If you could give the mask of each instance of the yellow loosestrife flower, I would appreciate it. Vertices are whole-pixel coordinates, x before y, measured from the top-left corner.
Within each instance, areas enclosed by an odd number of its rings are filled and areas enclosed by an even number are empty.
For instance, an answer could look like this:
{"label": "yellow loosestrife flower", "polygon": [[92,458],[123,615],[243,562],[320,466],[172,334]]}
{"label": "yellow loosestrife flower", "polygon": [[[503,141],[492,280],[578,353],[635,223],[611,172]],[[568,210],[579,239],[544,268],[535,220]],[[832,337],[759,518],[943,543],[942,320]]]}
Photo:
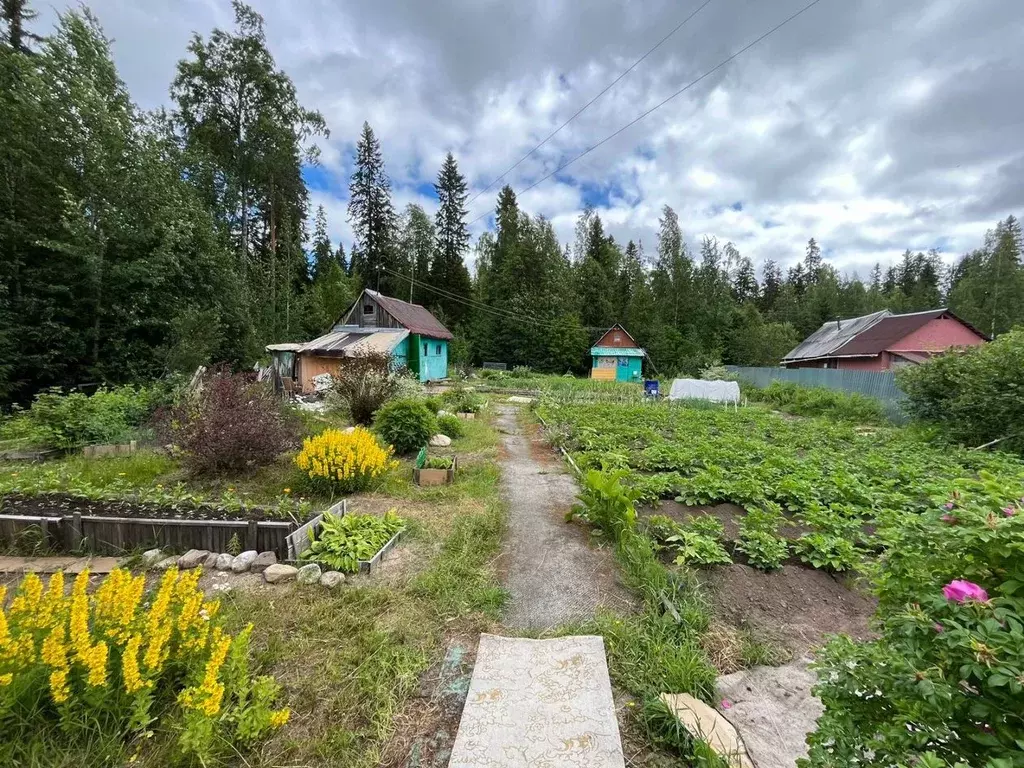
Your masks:
{"label": "yellow loosestrife flower", "polygon": [[128,641],[122,656],[122,673],[125,689],[128,694],[133,694],[147,686],[141,675],[138,664],[138,655],[142,640],[141,634],[133,634]]}
{"label": "yellow loosestrife flower", "polygon": [[383,474],[396,464],[391,458],[393,448],[381,446],[371,432],[361,427],[357,427],[349,433],[334,429],[329,429],[304,441],[302,451],[295,457],[295,465],[312,480],[325,480],[345,484],[355,481],[368,481]]}
{"label": "yellow loosestrife flower", "polygon": [[270,715],[269,723],[270,727],[275,729],[280,727],[287,723],[290,717],[290,710],[286,708],[274,711]]}
{"label": "yellow loosestrife flower", "polygon": [[49,679],[51,694],[54,701],[59,704],[65,702],[69,697],[70,691],[68,683],[69,664],[67,658],[68,650],[65,644],[66,640],[65,626],[61,623],[54,627],[43,643],[41,655],[41,661],[52,669]]}
{"label": "yellow loosestrife flower", "polygon": [[10,606],[9,615],[10,620],[23,620],[28,627],[34,626],[35,612],[43,593],[43,584],[36,573],[29,573],[23,579],[16,595]]}

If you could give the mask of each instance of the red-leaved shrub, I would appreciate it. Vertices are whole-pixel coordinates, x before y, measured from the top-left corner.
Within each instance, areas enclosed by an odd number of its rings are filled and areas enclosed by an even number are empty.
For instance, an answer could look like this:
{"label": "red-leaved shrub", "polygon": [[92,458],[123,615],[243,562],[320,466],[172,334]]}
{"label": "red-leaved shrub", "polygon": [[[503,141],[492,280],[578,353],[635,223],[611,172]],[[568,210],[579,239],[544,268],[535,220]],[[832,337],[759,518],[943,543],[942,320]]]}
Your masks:
{"label": "red-leaved shrub", "polygon": [[176,408],[172,418],[175,430],[175,441],[183,451],[185,466],[195,474],[219,474],[248,471],[272,463],[284,451],[297,444],[297,428],[286,416],[279,400],[269,388],[254,381],[251,375],[231,372],[226,369],[218,369],[205,376],[197,393]]}

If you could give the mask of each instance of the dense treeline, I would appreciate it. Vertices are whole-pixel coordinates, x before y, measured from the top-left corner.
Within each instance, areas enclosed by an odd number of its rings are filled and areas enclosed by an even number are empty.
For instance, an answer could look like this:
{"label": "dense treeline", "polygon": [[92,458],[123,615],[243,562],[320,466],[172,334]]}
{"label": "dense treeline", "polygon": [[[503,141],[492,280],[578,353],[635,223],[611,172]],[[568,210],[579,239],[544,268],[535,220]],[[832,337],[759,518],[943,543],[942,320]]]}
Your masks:
{"label": "dense treeline", "polygon": [[120,79],[98,21],[85,9],[63,13],[49,37],[35,34],[26,0],[10,0],[0,10],[0,307],[0,401],[25,401],[44,387],[139,381],[216,360],[251,366],[267,342],[308,339],[323,332],[364,285],[429,307],[457,332],[451,356],[458,363],[498,360],[548,371],[585,370],[587,348],[601,331],[619,321],[647,348],[659,372],[694,371],[714,361],[769,365],[824,321],[878,310],[911,311],[948,305],[987,333],[999,334],[1024,321],[1024,273],[1020,224],[1012,217],[998,224],[982,245],[948,270],[937,253],[907,253],[887,270],[877,265],[866,282],[838,274],[813,239],[787,270],[769,259],[759,269],[731,243],[706,236],[693,251],[675,212],[666,205],[649,242],[617,243],[593,209],[581,214],[572,243],[560,244],[550,221],[522,210],[511,187],[498,192],[494,229],[471,244],[467,223],[467,183],[450,152],[437,176],[435,216],[416,205],[395,211],[381,145],[368,124],[358,138],[348,212],[355,239],[349,253],[331,243],[326,213],[319,208],[311,220],[303,168],[317,163],[316,139],[329,135],[322,115],[299,104],[294,86],[269,53],[262,17],[235,0],[235,28],[194,35],[170,85],[170,108],[149,113],[138,110]]}

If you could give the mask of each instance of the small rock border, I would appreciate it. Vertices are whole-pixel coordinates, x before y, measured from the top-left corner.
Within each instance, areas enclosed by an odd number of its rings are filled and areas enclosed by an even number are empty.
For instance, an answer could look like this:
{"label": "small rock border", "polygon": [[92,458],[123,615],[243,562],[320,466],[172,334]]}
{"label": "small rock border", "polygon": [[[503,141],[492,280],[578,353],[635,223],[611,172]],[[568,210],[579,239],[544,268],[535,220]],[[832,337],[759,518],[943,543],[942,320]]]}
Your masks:
{"label": "small rock border", "polygon": [[192,549],[179,556],[169,556],[161,549],[150,549],[141,555],[143,568],[163,571],[173,567],[185,570],[197,568],[238,574],[247,573],[262,573],[266,584],[281,584],[296,580],[301,585],[319,585],[333,589],[345,583],[346,574],[336,571],[323,571],[319,565],[312,563],[299,567],[279,562],[273,551],[259,552],[250,549],[234,556],[229,553],[217,553],[199,549]]}

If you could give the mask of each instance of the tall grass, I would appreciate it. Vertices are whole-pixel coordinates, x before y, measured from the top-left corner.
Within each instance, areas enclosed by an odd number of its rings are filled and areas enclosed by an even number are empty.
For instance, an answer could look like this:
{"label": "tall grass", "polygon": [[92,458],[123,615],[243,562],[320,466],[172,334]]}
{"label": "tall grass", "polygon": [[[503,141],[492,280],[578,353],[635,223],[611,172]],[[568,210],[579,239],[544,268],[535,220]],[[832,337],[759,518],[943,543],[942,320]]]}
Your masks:
{"label": "tall grass", "polygon": [[824,417],[839,421],[847,421],[862,424],[885,424],[889,422],[879,400],[857,393],[851,393],[820,387],[804,387],[791,382],[772,381],[769,386],[762,388],[744,385],[743,390],[746,397],[753,401],[766,403],[781,411],[795,415],[810,417]]}

